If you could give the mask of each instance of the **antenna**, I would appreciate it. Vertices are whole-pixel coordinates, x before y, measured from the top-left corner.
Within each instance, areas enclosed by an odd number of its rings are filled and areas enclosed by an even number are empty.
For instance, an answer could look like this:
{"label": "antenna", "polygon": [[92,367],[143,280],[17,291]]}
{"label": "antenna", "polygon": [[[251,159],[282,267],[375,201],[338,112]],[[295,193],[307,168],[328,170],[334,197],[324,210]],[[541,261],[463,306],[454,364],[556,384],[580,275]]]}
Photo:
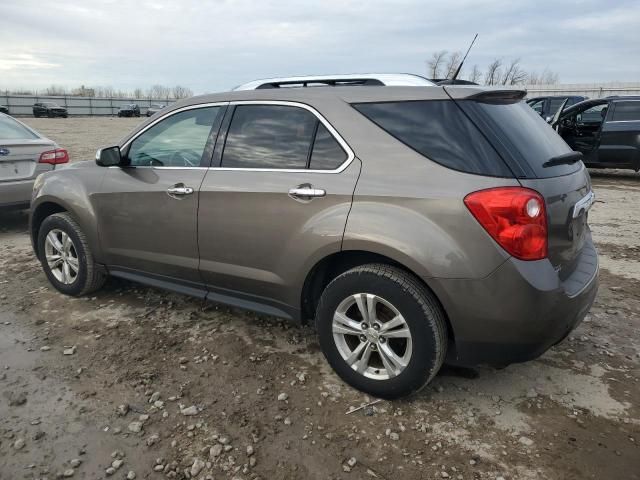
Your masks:
{"label": "antenna", "polygon": [[458,67],[454,75],[451,80],[452,84],[456,79],[460,72],[465,60],[466,60],[468,54],[475,42],[478,36],[478,34],[476,33],[468,49]]}

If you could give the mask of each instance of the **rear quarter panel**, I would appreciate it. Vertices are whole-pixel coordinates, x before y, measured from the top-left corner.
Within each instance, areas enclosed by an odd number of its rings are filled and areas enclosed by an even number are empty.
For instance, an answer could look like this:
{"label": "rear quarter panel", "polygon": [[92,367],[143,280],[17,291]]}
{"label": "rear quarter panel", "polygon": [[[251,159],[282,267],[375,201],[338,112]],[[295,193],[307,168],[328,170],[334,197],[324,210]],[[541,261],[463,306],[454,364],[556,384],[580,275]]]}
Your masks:
{"label": "rear quarter panel", "polygon": [[384,255],[402,264],[424,279],[435,278],[481,278],[488,275],[509,257],[490,237],[470,213],[462,201],[469,192],[500,186],[519,186],[518,180],[511,178],[498,178],[462,173],[444,167],[426,158],[400,142],[361,115],[349,105],[335,118],[336,126],[362,162],[362,170],[356,188],[344,235],[343,250],[362,250]]}

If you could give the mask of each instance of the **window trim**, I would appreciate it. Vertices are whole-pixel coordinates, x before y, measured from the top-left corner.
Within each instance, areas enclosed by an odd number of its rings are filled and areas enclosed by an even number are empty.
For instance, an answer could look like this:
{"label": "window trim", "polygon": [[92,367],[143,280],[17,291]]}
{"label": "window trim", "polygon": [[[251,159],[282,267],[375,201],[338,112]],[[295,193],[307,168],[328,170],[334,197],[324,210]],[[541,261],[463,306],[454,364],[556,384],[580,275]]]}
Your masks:
{"label": "window trim", "polygon": [[[640,100],[636,99],[628,100],[624,99],[626,100],[620,100],[611,102],[611,105],[613,105],[612,113],[611,114],[611,118],[613,119],[615,115],[615,109],[616,111],[618,103],[623,103],[640,102]],[[607,121],[606,119],[602,122],[605,123],[623,123],[640,122],[640,119],[632,120],[611,120]]]}
{"label": "window trim", "polygon": [[[185,111],[203,108],[214,107],[224,107],[228,106],[230,102],[224,101],[222,102],[216,102],[190,105],[173,110],[156,119],[130,137],[120,148],[121,151],[127,150],[134,141],[148,130],[160,122],[174,115]],[[161,170],[208,170],[211,166],[201,166],[195,167],[169,166],[141,166],[129,167],[132,168],[147,168]],[[217,139],[220,133],[220,126],[215,134]],[[123,168],[119,166],[111,166],[110,168]],[[225,111],[222,112],[222,118],[224,118]],[[205,143],[205,152],[207,147]],[[207,143],[209,142],[210,138],[208,138]],[[212,125],[212,130],[215,125]],[[209,137],[211,137],[211,131]]]}
{"label": "window trim", "polygon": [[[292,173],[319,173],[332,174],[339,173],[345,170],[355,158],[355,154],[343,138],[339,134],[335,128],[329,123],[327,119],[314,108],[309,105],[302,103],[293,101],[267,100],[241,100],[228,102],[230,107],[234,107],[240,105],[270,105],[291,106],[304,109],[308,111],[315,116],[317,120],[323,124],[345,152],[347,156],[346,160],[337,168],[332,170],[303,168],[295,169],[261,168],[232,167],[212,166],[208,170],[231,171],[273,172]],[[222,131],[225,145],[230,125],[230,121],[223,133]],[[222,150],[221,161],[224,154]]]}

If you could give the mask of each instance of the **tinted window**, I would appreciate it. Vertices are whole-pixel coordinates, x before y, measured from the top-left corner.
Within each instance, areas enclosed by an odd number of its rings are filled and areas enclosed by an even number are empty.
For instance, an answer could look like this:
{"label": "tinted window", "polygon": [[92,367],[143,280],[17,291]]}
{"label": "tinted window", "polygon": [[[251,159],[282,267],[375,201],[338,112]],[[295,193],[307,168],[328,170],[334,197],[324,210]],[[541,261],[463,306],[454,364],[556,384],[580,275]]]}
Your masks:
{"label": "tinted window", "polygon": [[631,101],[629,102],[616,102],[613,114],[612,121],[629,121],[640,120],[640,101]]}
{"label": "tinted window", "polygon": [[608,107],[608,103],[604,103],[590,107],[576,114],[576,120],[580,123],[598,124],[602,122],[606,115]]}
{"label": "tinted window", "polygon": [[468,100],[458,102],[462,109],[467,113],[492,135],[492,141],[497,145],[501,145],[501,153],[514,164],[518,164],[526,175],[532,175],[541,178],[563,175],[573,172],[582,167],[580,162],[570,165],[563,164],[551,167],[541,167],[544,163],[552,158],[572,151],[560,136],[537,114],[523,102],[503,104],[484,103]]}
{"label": "tinted window", "polygon": [[540,100],[533,102],[529,103],[530,107],[536,111],[537,113],[542,114],[543,109],[544,105],[544,100]]}
{"label": "tinted window", "polygon": [[184,111],[170,116],[155,125],[134,140],[129,149],[128,157],[131,166],[157,166],[196,167],[200,165],[205,146],[216,117],[219,113],[221,107],[209,107]]}
{"label": "tinted window", "polygon": [[549,115],[554,115],[560,107],[564,101],[565,101],[566,97],[557,97],[555,98],[551,98],[549,101]]}
{"label": "tinted window", "polygon": [[235,109],[228,133],[222,159],[222,167],[239,168],[305,169],[317,120],[312,113],[299,107],[275,105],[239,105]]}
{"label": "tinted window", "polygon": [[309,168],[319,170],[330,170],[337,169],[346,160],[347,155],[334,137],[322,123],[319,123],[311,156]]}
{"label": "tinted window", "polygon": [[[453,101],[408,101],[403,102],[367,103],[353,105],[357,110],[399,140],[426,157],[447,167],[466,172],[494,176],[512,176],[510,171],[479,130]],[[530,108],[526,107],[533,116],[537,115]]]}
{"label": "tinted window", "polygon": [[0,139],[4,140],[13,139],[35,139],[39,137],[18,122],[9,117],[7,117],[0,115]]}

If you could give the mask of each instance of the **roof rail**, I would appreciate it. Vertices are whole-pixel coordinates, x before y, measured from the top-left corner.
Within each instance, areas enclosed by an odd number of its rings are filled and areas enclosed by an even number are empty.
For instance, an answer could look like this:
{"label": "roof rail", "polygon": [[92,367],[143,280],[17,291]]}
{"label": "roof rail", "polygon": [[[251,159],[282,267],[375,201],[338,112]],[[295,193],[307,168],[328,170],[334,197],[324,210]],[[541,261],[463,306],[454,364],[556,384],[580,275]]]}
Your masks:
{"label": "roof rail", "polygon": [[305,76],[274,78],[262,79],[249,82],[234,88],[234,90],[249,90],[279,88],[330,86],[434,86],[435,84],[429,80],[418,75],[410,74],[339,74],[337,75]]}

